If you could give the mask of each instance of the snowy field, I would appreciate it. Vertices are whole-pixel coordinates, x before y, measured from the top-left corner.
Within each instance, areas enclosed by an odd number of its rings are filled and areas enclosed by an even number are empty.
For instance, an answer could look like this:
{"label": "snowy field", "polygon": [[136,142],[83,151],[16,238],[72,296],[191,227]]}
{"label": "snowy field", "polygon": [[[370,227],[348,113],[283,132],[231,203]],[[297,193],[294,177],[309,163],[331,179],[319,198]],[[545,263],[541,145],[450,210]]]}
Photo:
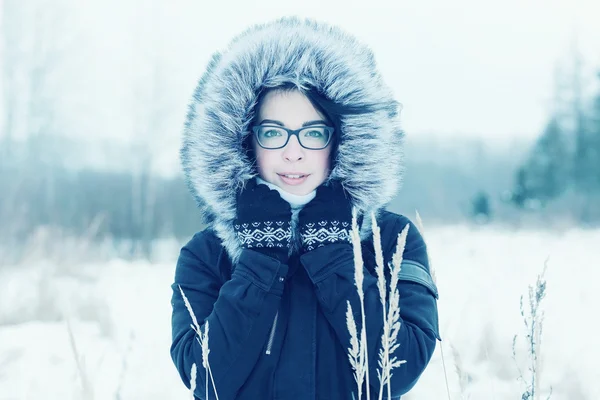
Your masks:
{"label": "snowy field", "polygon": [[[519,298],[537,278],[548,256],[547,295],[543,302],[545,313],[542,349],[541,389],[545,392],[552,386],[552,400],[600,400],[600,347],[596,341],[599,300],[594,296],[600,277],[600,231],[573,230],[562,232],[505,231],[496,229],[456,226],[429,229],[425,232],[440,291],[440,327],[443,340],[423,377],[405,399],[447,399],[447,385],[452,399],[520,399],[523,389],[512,354],[512,337],[518,333],[517,362],[526,371],[525,330],[519,310]],[[22,265],[0,267],[0,400],[45,399],[101,399],[139,400],[190,399],[170,359],[170,288],[178,249],[173,248],[169,260],[151,265],[143,262],[128,263],[118,260],[100,264],[47,261],[33,258]]]}

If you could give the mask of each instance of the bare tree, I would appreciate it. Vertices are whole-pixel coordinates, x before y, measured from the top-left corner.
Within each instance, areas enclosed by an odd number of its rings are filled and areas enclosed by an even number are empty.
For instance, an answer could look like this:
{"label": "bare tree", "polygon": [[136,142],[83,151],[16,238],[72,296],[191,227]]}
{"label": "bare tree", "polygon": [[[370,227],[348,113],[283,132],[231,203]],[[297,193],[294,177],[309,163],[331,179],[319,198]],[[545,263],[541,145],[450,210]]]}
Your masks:
{"label": "bare tree", "polygon": [[3,190],[5,198],[0,204],[3,213],[14,214],[20,209],[27,213],[34,213],[41,223],[51,223],[57,207],[56,176],[61,163],[61,156],[56,137],[60,130],[61,119],[56,106],[59,97],[64,89],[59,86],[60,74],[57,74],[72,47],[70,45],[74,36],[70,30],[69,20],[70,14],[60,1],[34,0],[25,2],[17,0],[0,0],[2,59],[1,70],[2,102],[2,158],[11,163],[11,171],[3,170],[10,177],[8,189]]}
{"label": "bare tree", "polygon": [[0,86],[2,89],[2,120],[3,124],[0,133],[0,161],[7,163],[10,156],[15,127],[15,119],[18,107],[17,100],[17,70],[22,57],[20,49],[23,35],[22,27],[19,23],[21,11],[18,0],[1,0],[0,5],[0,66],[1,70],[0,81]]}
{"label": "bare tree", "polygon": [[144,2],[144,7],[137,8],[145,11],[137,15],[136,22],[132,30],[132,44],[134,51],[136,71],[132,84],[133,118],[134,135],[132,141],[131,167],[132,179],[132,222],[133,238],[132,252],[147,257],[152,256],[152,243],[156,233],[156,214],[155,216],[157,193],[155,163],[156,152],[160,150],[165,137],[165,122],[172,111],[170,104],[168,75],[163,52],[162,31],[165,27],[165,22],[160,8],[161,2],[154,0]]}
{"label": "bare tree", "polygon": [[585,190],[584,183],[586,181],[588,152],[582,89],[582,70],[583,62],[581,54],[578,48],[577,39],[574,37],[572,47],[572,60],[573,64],[571,89],[572,93],[572,105],[573,135],[575,144],[575,148],[573,160],[573,176],[575,185],[578,190]]}

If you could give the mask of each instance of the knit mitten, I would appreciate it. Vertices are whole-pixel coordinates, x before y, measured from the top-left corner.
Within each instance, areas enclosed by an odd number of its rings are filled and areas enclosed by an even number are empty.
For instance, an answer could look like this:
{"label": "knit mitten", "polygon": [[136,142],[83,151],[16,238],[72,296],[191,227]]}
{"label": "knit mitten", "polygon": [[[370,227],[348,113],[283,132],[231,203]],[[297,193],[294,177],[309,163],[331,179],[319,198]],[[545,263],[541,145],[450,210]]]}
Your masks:
{"label": "knit mitten", "polygon": [[329,244],[344,243],[351,243],[350,235],[352,218],[352,205],[348,194],[340,183],[336,181],[332,181],[327,185],[318,186],[315,198],[302,209],[299,214],[299,225],[302,242],[301,252],[304,253]]}
{"label": "knit mitten", "polygon": [[245,187],[237,196],[236,218],[234,222],[234,230],[241,246],[246,249],[250,249],[278,259],[281,263],[287,263],[291,236],[291,208],[288,202],[282,199],[279,193],[263,184],[257,184],[256,179],[252,179],[247,182]]}

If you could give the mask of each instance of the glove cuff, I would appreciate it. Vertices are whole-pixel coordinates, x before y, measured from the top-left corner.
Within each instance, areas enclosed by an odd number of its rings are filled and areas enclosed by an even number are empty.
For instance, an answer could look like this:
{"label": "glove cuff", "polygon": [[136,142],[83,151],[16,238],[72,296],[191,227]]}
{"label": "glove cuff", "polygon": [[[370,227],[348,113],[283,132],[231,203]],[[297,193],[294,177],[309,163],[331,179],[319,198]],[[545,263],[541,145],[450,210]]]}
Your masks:
{"label": "glove cuff", "polygon": [[306,223],[302,225],[300,230],[302,239],[302,251],[305,252],[310,251],[328,244],[339,243],[351,243],[351,238],[350,234],[351,230],[351,223],[347,221],[331,220],[322,220],[324,221]]}
{"label": "glove cuff", "polygon": [[260,221],[258,222],[252,222],[235,224],[234,229],[240,243],[243,247],[251,249],[272,248],[273,250],[280,249],[285,249],[289,248],[291,237],[291,226],[290,221]]}

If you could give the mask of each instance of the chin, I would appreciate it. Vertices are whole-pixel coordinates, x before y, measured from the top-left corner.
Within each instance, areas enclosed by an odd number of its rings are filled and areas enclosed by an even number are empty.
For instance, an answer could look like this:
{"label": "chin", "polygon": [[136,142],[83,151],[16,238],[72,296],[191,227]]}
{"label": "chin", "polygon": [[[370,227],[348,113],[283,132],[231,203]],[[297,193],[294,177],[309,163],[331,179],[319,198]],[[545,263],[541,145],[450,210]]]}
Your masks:
{"label": "chin", "polygon": [[296,195],[303,196],[308,194],[312,192],[316,187],[312,182],[307,181],[302,184],[297,186],[289,185],[282,183],[278,183],[277,186],[278,186],[287,192]]}
{"label": "chin", "polygon": [[303,196],[309,194],[314,189],[306,188],[302,188],[294,187],[293,189],[287,188],[282,188],[292,194]]}

